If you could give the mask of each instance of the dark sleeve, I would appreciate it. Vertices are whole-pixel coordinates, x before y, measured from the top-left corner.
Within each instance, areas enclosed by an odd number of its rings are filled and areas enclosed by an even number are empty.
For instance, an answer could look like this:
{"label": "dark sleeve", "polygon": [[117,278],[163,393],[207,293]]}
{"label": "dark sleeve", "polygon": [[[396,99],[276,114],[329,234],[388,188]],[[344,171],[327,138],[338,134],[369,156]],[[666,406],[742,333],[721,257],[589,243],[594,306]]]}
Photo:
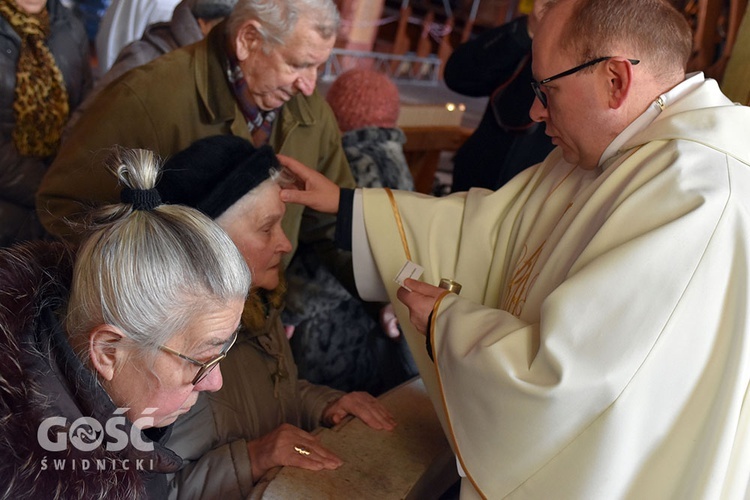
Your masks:
{"label": "dark sleeve", "polygon": [[8,201],[20,206],[32,209],[35,205],[35,193],[48,167],[43,160],[35,157],[22,156],[15,147],[9,134],[0,138],[0,164],[2,168],[0,172],[0,199]]}
{"label": "dark sleeve", "polygon": [[434,361],[434,357],[432,349],[431,340],[431,329],[433,317],[433,312],[431,311],[428,317],[425,336],[426,342],[426,351],[430,360]]}
{"label": "dark sleeve", "polygon": [[352,223],[353,211],[354,189],[341,188],[340,192],[339,209],[336,222],[335,239],[336,246],[343,250],[352,251]]}
{"label": "dark sleeve", "polygon": [[527,17],[523,16],[503,25],[491,29],[457,47],[447,61],[444,70],[444,80],[448,88],[463,95],[477,97],[489,96],[493,91],[512,77],[521,62],[531,52],[531,40],[527,31]]}

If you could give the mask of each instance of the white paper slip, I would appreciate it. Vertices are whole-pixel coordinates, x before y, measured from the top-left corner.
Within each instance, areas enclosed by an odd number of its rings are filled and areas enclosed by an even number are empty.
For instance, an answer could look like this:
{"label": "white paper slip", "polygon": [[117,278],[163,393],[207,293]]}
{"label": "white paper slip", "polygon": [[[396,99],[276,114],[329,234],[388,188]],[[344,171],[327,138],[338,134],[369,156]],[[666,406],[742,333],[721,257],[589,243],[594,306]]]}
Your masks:
{"label": "white paper slip", "polygon": [[420,278],[424,270],[423,267],[411,261],[407,260],[397,275],[394,279],[396,283],[410,291],[413,291],[405,286],[404,283],[405,279],[410,278],[416,280]]}

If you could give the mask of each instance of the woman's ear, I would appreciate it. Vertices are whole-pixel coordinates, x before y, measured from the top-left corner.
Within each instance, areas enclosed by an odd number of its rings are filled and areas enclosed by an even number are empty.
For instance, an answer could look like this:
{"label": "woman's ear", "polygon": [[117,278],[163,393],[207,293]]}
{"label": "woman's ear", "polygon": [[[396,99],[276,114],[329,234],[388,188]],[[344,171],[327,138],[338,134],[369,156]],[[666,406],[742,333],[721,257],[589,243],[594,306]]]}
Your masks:
{"label": "woman's ear", "polygon": [[89,333],[88,340],[89,355],[94,368],[104,380],[108,381],[112,380],[117,370],[122,364],[127,354],[121,344],[122,340],[125,336],[119,329],[111,325],[105,324],[96,327]]}
{"label": "woman's ear", "polygon": [[243,62],[255,51],[261,49],[262,40],[260,35],[258,22],[254,20],[248,20],[238,31],[234,41],[235,47],[235,54],[238,61]]}

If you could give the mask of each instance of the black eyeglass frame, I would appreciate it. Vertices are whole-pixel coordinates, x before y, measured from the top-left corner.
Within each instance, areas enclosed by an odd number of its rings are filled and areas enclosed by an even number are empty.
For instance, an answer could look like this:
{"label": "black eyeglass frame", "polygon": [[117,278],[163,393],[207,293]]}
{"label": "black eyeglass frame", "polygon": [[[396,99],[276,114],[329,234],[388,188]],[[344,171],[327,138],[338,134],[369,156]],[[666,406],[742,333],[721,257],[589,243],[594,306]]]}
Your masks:
{"label": "black eyeglass frame", "polygon": [[[592,60],[570,69],[557,74],[551,77],[542,80],[538,82],[534,79],[530,83],[537,99],[538,99],[546,110],[548,103],[546,94],[542,91],[541,86],[545,85],[552,81],[578,72],[586,68],[607,60],[614,58],[616,56],[604,56]],[[632,65],[636,65],[641,61],[637,59],[627,59]]]}
{"label": "black eyeglass frame", "polygon": [[220,353],[214,358],[206,362],[201,362],[183,354],[173,349],[163,345],[159,345],[159,349],[170,354],[172,354],[192,364],[200,367],[197,373],[190,383],[195,386],[208,376],[213,369],[217,367],[221,361],[225,358],[228,352],[237,340],[238,334],[238,329],[233,334],[222,349]]}

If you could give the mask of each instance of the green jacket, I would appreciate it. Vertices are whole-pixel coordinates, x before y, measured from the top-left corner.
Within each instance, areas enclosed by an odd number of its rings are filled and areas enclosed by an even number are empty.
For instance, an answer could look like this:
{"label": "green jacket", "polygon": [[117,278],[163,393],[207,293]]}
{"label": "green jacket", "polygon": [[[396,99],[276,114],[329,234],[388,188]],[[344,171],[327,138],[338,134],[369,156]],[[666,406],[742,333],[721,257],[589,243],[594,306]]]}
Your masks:
{"label": "green jacket", "polygon": [[271,309],[263,327],[251,332],[243,328],[237,341],[220,365],[224,382],[223,388],[215,393],[203,393],[190,411],[175,421],[170,439],[166,445],[183,459],[184,466],[171,480],[170,499],[218,498],[227,500],[247,498],[259,478],[252,478],[247,442],[264,436],[285,423],[310,431],[319,426],[325,407],[345,394],[336,390],[299,379],[289,343],[285,335],[279,309]]}
{"label": "green jacket", "polygon": [[[103,166],[108,150],[113,146],[151,149],[164,159],[185,148],[197,139],[220,134],[231,134],[251,139],[244,118],[237,105],[226,77],[224,47],[226,43],[225,24],[220,24],[201,42],[174,51],[127,73],[102,90],[70,132],[42,182],[37,195],[37,210],[43,225],[53,234],[76,243],[80,241],[82,229],[70,226],[66,221],[78,222],[88,206],[119,201],[119,189],[115,177]],[[284,105],[271,133],[270,143],[276,152],[292,157],[319,171],[343,187],[354,187],[354,181],[342,148],[339,130],[331,109],[316,91],[311,97],[297,95]],[[305,226],[300,233],[303,206],[288,205],[283,227],[296,250],[298,238],[317,242],[332,234],[335,218],[310,211],[305,218]],[[325,244],[326,251],[331,252],[332,245]]]}

